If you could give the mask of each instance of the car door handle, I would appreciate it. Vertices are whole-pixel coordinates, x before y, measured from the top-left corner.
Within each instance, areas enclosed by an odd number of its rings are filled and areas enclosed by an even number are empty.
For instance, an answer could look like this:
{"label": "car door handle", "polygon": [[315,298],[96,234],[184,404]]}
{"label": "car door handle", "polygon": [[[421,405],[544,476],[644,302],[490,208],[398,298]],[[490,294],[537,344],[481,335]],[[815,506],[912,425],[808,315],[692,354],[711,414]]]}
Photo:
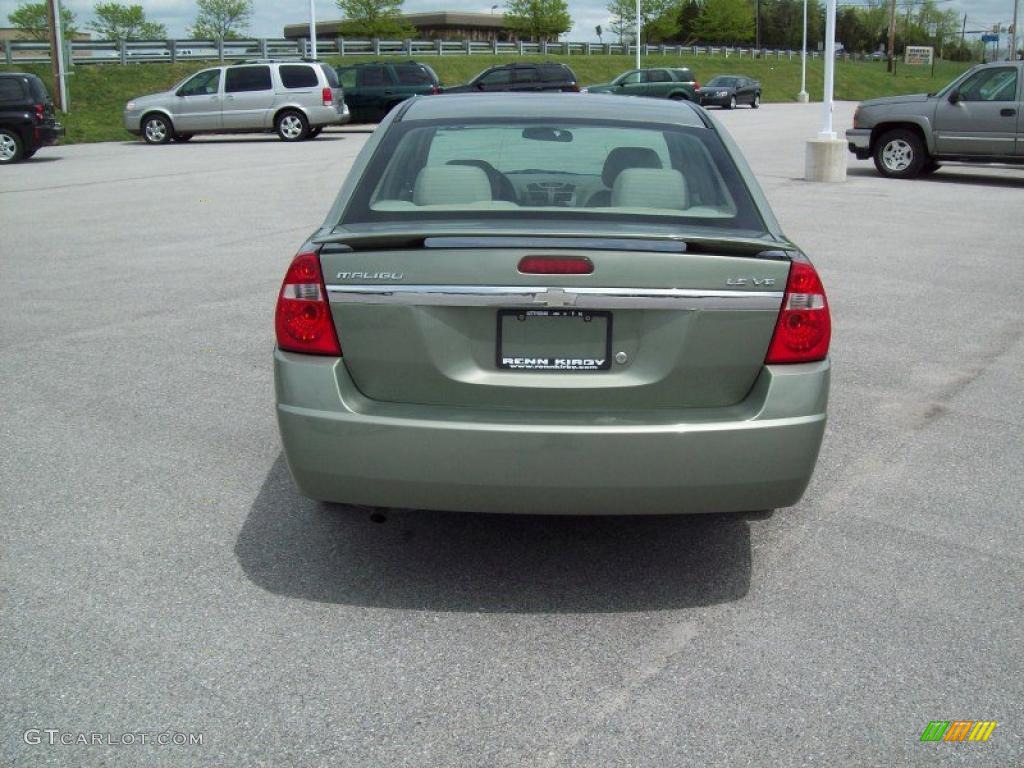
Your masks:
{"label": "car door handle", "polygon": [[1011,117],[1017,115],[1017,110],[1012,108],[1004,108],[1000,110],[1000,115],[1004,117]]}

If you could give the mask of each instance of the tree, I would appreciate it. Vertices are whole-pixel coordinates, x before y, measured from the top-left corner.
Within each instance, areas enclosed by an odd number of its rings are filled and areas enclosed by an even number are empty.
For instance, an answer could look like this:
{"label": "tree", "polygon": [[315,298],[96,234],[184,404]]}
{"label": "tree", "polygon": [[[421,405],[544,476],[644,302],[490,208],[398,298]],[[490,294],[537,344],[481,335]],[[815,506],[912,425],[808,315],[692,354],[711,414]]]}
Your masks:
{"label": "tree", "polygon": [[[23,33],[29,39],[39,41],[49,41],[49,25],[47,3],[43,2],[26,2],[21,4],[7,17],[9,23]],[[75,15],[69,8],[61,7],[62,30],[65,39],[71,39],[77,32]]]}
{"label": "tree", "polygon": [[241,32],[247,31],[253,10],[253,0],[195,0],[198,12],[194,25],[189,30],[190,35],[196,39],[230,40],[242,38]]}
{"label": "tree", "polygon": [[401,16],[403,0],[336,0],[336,5],[344,13],[345,19],[339,26],[339,33],[343,36],[374,38],[404,38],[411,37],[415,31]]}
{"label": "tree", "polygon": [[750,0],[706,0],[696,23],[696,32],[702,41],[723,43],[748,42],[754,37],[754,10]]}
{"label": "tree", "polygon": [[677,12],[678,14],[677,25],[681,41],[685,44],[691,43],[696,37],[696,23],[701,11],[701,4],[695,0],[689,0],[683,2],[679,7]]}
{"label": "tree", "polygon": [[125,5],[115,2],[102,2],[95,5],[93,11],[95,17],[87,26],[101,38],[111,40],[117,39],[130,40],[161,39],[167,36],[166,29],[163,24],[147,21],[141,5]]}
{"label": "tree", "polygon": [[[641,0],[640,9],[642,39],[644,43],[673,39],[678,32],[677,0]],[[612,14],[611,30],[620,36],[620,43],[624,35],[631,40],[635,38],[636,16],[636,0],[612,0],[607,7],[608,12]]]}
{"label": "tree", "polygon": [[599,39],[599,43],[603,43],[603,31],[602,27],[599,23],[595,28],[595,32]]}
{"label": "tree", "polygon": [[547,41],[567,31],[572,25],[566,0],[508,0],[505,14],[506,24],[517,33],[520,38],[539,41]]}

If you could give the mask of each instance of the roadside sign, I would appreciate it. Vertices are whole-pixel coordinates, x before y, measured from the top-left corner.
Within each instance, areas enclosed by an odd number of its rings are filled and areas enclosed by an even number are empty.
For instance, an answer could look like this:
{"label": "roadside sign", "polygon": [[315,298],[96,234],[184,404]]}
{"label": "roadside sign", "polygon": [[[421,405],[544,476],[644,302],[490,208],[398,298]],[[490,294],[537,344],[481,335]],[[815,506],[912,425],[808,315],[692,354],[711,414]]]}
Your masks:
{"label": "roadside sign", "polygon": [[907,46],[905,49],[905,63],[909,65],[913,64],[918,65],[931,65],[933,60],[934,48],[930,46]]}
{"label": "roadside sign", "polygon": [[983,43],[999,43],[999,35],[995,34],[984,34],[980,36]]}

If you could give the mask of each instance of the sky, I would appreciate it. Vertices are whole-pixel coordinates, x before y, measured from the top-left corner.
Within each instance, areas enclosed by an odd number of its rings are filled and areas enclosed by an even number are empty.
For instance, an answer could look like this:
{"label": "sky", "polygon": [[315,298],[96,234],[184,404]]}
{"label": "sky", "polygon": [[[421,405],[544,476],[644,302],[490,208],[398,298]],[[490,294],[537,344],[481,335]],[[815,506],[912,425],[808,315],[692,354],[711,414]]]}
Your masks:
{"label": "sky", "polygon": [[[309,0],[254,0],[253,22],[250,30],[252,37],[282,37],[284,24],[309,21]],[[968,29],[990,28],[997,22],[1008,23],[1012,17],[1014,0],[940,0],[941,7],[953,9],[968,16]],[[190,0],[133,0],[142,4],[148,18],[165,24],[171,37],[185,37],[187,28],[195,19],[195,3]],[[567,0],[574,25],[565,39],[576,41],[597,40],[594,29],[596,25],[608,26],[607,0]],[[406,12],[446,10],[491,12],[491,4],[502,0],[406,0],[404,6]],[[90,16],[94,0],[62,0],[63,5],[76,13],[80,27],[84,27]],[[316,0],[317,19],[339,19],[341,15],[333,0]],[[19,0],[0,0],[0,26],[7,26],[7,17],[19,4]],[[840,4],[863,4],[864,0],[838,0]],[[1020,23],[1024,28],[1024,6]],[[906,0],[898,0],[901,6]]]}

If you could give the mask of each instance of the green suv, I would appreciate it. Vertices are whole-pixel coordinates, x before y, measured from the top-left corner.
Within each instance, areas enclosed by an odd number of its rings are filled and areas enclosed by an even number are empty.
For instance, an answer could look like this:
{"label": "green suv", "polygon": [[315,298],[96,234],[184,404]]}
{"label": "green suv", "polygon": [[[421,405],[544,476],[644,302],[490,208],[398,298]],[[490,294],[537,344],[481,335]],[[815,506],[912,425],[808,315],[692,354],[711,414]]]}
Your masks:
{"label": "green suv", "polygon": [[278,423],[286,460],[299,490],[313,499],[379,507],[544,514],[632,514],[755,511],[795,504],[809,483],[825,428],[829,381],[830,316],[822,281],[805,255],[785,237],[747,164],[723,129],[697,105],[638,99],[629,110],[609,111],[609,100],[566,93],[483,93],[410,100],[392,111],[359,153],[328,216],[288,266],[276,307],[275,389]]}
{"label": "green suv", "polygon": [[427,65],[411,61],[400,63],[371,62],[339,67],[336,71],[345,93],[345,100],[355,122],[378,122],[399,103],[413,96],[436,94],[440,93],[440,84],[436,73]]}
{"label": "green suv", "polygon": [[589,93],[611,93],[622,95],[641,96],[695,102],[699,102],[699,84],[689,68],[653,68],[632,70],[621,74],[609,83],[586,87],[581,91]]}

